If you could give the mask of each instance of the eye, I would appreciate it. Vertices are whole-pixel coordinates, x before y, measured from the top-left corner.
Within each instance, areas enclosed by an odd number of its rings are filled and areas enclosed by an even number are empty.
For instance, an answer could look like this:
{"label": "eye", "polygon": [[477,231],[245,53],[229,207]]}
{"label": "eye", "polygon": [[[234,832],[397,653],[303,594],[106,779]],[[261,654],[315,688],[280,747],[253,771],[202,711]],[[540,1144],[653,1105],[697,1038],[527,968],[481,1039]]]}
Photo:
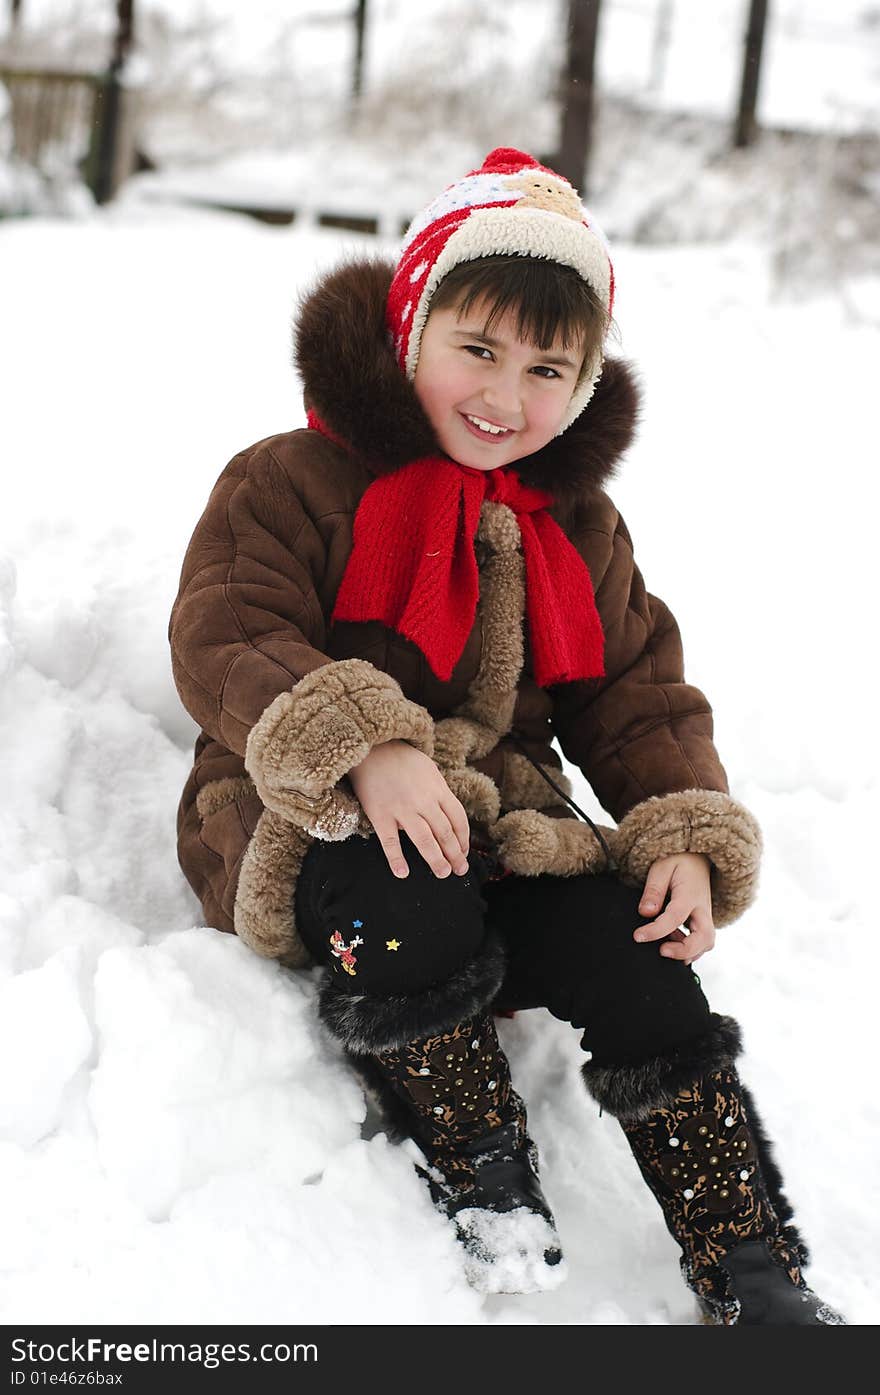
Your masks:
{"label": "eye", "polygon": [[486,346],[474,345],[465,345],[464,347],[467,352],[479,356],[487,354],[491,360],[491,351]]}
{"label": "eye", "polygon": [[562,377],[559,373],[548,365],[538,365],[535,369],[531,370],[541,376],[548,375],[547,381]]}

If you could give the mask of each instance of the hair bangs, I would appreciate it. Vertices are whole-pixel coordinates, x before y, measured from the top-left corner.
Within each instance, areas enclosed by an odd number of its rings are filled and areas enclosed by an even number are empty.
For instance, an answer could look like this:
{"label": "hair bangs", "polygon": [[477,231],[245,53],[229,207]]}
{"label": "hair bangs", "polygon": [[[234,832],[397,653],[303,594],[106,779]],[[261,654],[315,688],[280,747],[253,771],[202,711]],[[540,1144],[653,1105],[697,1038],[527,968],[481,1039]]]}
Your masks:
{"label": "hair bangs", "polygon": [[560,339],[564,348],[582,345],[585,362],[590,362],[602,345],[611,322],[597,294],[575,269],[546,259],[505,255],[494,255],[459,264],[444,278],[433,297],[431,308],[458,307],[459,317],[468,314],[476,304],[486,305],[486,334],[509,311],[514,313],[518,336],[546,352]]}

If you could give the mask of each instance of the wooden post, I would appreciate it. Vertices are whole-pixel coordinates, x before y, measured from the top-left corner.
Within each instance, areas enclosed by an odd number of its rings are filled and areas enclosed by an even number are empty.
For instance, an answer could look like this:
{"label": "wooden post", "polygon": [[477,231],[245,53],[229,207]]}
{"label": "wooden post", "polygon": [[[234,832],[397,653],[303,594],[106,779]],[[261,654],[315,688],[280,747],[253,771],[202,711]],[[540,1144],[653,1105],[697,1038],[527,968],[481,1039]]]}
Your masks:
{"label": "wooden post", "polygon": [[734,137],[735,148],[742,148],[754,142],[758,129],[756,117],[757,101],[763,45],[768,8],[768,0],[750,0],[749,19],[744,45],[744,56],[738,113]]}
{"label": "wooden post", "polygon": [[354,13],[355,29],[355,51],[352,84],[352,106],[356,107],[362,92],[363,72],[363,67],[367,10],[367,0],[356,0]]}
{"label": "wooden post", "polygon": [[134,37],[134,0],[117,0],[117,27],[114,39],[114,47],[110,65],[112,69],[121,69],[126,59]]}
{"label": "wooden post", "polygon": [[595,75],[595,61],[601,0],[569,0],[567,23],[567,58],[562,90],[562,111],[560,147],[555,166],[585,198],[593,131]]}
{"label": "wooden post", "polygon": [[118,161],[122,95],[121,73],[134,36],[134,0],[117,0],[117,26],[109,69],[102,79],[97,102],[96,172],[93,193],[98,205],[107,203],[113,198],[119,182]]}

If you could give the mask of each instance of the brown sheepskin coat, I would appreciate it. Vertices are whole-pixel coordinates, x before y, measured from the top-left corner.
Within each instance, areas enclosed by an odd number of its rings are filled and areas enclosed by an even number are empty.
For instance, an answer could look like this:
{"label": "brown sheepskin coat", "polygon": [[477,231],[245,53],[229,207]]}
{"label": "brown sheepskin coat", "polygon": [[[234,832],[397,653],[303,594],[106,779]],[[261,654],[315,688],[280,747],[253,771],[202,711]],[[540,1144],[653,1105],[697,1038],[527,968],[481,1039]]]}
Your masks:
{"label": "brown sheepskin coat", "polygon": [[415,646],[378,622],[328,624],[352,545],[353,520],[361,497],[373,479],[439,448],[413,389],[398,369],[384,332],[383,311],[393,267],[365,259],[327,274],[301,307],[295,349],[307,402],[347,447],[305,428],[268,437],[237,454],[220,475],[187,549],[169,627],[173,672],[180,699],[201,729],[178,813],[178,858],[210,925],[239,935],[259,953],[295,967],[311,962],[294,924],[294,890],[310,842],[369,834],[371,828],[345,775],[379,742],[402,737],[433,758],[481,837],[489,837],[504,866],[522,875],[595,873],[607,865],[600,843],[508,738],[515,735],[562,789],[572,792],[551,739],[582,772],[619,828],[605,831],[623,879],[640,885],[655,858],[682,851],[704,852],[711,859],[714,921],[721,926],[739,916],[754,896],[762,840],[753,816],[732,798],[713,742],[711,708],[702,693],[684,681],[680,632],[667,606],[645,590],[626,526],[603,487],[632,437],[639,403],[633,374],[623,361],[608,358],[590,405],[564,434],[516,466],[523,481],[554,493],[552,513],[589,567],[605,637],[605,678],[539,688],[533,679],[524,626],[524,563],[516,515],[500,502],[483,503],[475,546],[481,586],[474,628],[450,681],[438,681]]}

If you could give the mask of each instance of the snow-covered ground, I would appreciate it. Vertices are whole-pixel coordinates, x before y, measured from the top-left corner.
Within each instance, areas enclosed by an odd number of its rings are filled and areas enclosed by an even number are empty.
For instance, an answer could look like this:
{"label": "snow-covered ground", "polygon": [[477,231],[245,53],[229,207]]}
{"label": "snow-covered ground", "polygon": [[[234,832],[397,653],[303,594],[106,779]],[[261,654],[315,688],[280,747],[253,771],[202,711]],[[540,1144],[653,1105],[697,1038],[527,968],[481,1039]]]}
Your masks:
{"label": "snow-covered ground", "polygon": [[[0,774],[8,796],[0,817],[0,1209],[0,1318],[6,1322],[236,1322],[689,1324],[695,1312],[677,1273],[676,1249],[615,1125],[583,1093],[577,1033],[538,1010],[499,1025],[542,1152],[545,1183],[567,1247],[571,1278],[553,1295],[482,1298],[465,1285],[454,1240],[414,1176],[407,1150],[361,1134],[364,1099],[315,1021],[315,974],[289,974],[207,927],[175,861],[174,814],[196,734],[172,684],[165,630],[186,543],[221,467],[247,443],[304,421],[289,358],[289,316],[296,292],[345,251],[377,244],[335,234],[263,227],[232,216],[153,207],[135,198],[77,221],[0,222],[0,365],[4,507],[0,521]],[[709,693],[733,792],[757,813],[767,841],[760,900],[698,965],[711,1004],[742,1021],[747,1049],[743,1070],[763,1110],[813,1254],[812,1284],[857,1323],[877,1322],[876,1085],[872,1067],[878,956],[873,835],[878,788],[873,593],[877,329],[846,310],[878,302],[877,282],[849,283],[848,298],[774,303],[766,249],[737,241],[721,247],[615,248],[621,348],[644,376],[645,424],[612,492],[630,526],[648,587],[667,599],[683,628],[688,678]],[[576,771],[577,802],[597,808]]]}

